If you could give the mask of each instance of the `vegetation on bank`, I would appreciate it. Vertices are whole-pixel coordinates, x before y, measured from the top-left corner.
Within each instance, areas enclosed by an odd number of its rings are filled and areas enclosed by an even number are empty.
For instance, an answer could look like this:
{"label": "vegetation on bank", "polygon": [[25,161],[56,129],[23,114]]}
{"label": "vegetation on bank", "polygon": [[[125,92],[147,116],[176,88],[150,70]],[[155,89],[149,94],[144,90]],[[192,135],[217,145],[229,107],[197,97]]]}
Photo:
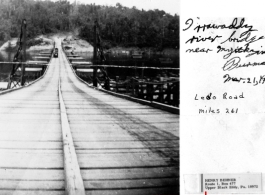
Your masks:
{"label": "vegetation on bank", "polygon": [[173,16],[161,10],[150,10],[148,11],[125,7],[118,3],[114,6],[101,6],[93,4],[70,4],[67,0],[62,0],[54,2],[49,0],[42,1],[28,0],[0,0],[0,42],[8,40],[13,37],[18,37],[20,32],[20,25],[23,18],[27,19],[27,24],[28,38],[32,38],[42,34],[57,33],[63,31],[77,32],[75,34],[93,44],[93,30],[94,22],[97,18],[100,27],[101,37],[106,49],[116,46],[131,47],[152,47],[160,49],[167,47],[172,48],[179,48],[179,15]]}

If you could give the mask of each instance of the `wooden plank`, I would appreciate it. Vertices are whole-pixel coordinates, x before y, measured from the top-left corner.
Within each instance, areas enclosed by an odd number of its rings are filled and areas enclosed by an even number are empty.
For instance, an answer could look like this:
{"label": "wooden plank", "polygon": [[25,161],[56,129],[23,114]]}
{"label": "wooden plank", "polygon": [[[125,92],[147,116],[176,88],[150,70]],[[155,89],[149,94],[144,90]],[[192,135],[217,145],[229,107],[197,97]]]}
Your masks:
{"label": "wooden plank", "polygon": [[39,181],[43,180],[56,181],[64,181],[64,171],[62,170],[53,170],[45,169],[47,170],[29,169],[0,169],[0,180],[34,180]]}
{"label": "wooden plank", "polygon": [[[163,115],[163,117],[168,116],[170,116],[170,114],[161,112],[161,111],[154,109],[129,109],[131,108],[123,109],[119,108],[119,110],[122,112],[112,111],[108,111],[108,114],[112,115],[113,114],[119,114],[134,115],[138,114],[143,115],[159,115],[157,116]],[[94,115],[101,115],[106,113],[107,112],[100,109],[83,108],[77,109],[69,108],[68,110],[67,108],[67,113],[70,114],[76,114],[89,115],[93,114]]]}
{"label": "wooden plank", "polygon": [[[85,67],[79,67],[75,70],[78,72],[82,72],[94,74],[93,73],[94,70],[92,69],[88,69]],[[92,76],[92,75],[91,74],[91,76]]]}
{"label": "wooden plank", "polygon": [[[73,136],[74,139],[76,143],[79,142],[85,142],[83,141],[90,142],[96,142],[94,141],[101,142],[108,142],[108,141],[112,142],[116,142],[123,141],[123,142],[136,141],[136,139],[135,137],[124,134],[125,135],[120,135],[119,133],[115,133],[115,134],[110,136],[109,137],[110,133],[89,133],[91,135],[88,135],[88,133],[74,133]],[[156,137],[152,136],[148,136],[143,140],[141,141],[149,142],[153,141],[155,144],[155,141],[163,141],[168,142],[173,140],[177,140],[178,139],[174,137],[170,137],[166,139],[164,138]],[[158,147],[160,146],[163,147],[160,144]]]}
{"label": "wooden plank", "polygon": [[[79,142],[85,142],[83,141],[90,142],[96,142],[94,141],[103,142],[123,142],[136,141],[137,139],[136,137],[128,134],[129,133],[125,134],[124,132],[107,132],[109,131],[101,132],[91,132],[86,131],[86,133],[85,133],[81,131],[78,131],[73,133],[73,137],[76,143]],[[140,137],[143,142],[152,143],[156,144],[156,141],[161,141],[166,143],[167,142],[171,142],[172,140],[176,140],[177,143],[179,140],[177,136],[167,136],[165,139],[164,137],[155,135],[155,132],[152,136],[151,134],[149,135],[144,137]],[[141,135],[141,132],[135,132],[134,132],[136,136],[137,134],[137,133]],[[174,134],[173,130],[171,133]]]}
{"label": "wooden plank", "polygon": [[[163,166],[165,162],[169,160],[169,157],[163,156],[165,155],[160,155],[153,152],[145,153],[130,153],[130,149],[128,149],[128,152],[119,154],[120,153],[107,153],[89,154],[89,155],[86,153],[78,153],[78,156],[79,162],[87,162],[84,160],[89,159],[91,160],[89,161],[95,161],[93,160],[100,161],[106,161],[106,163],[111,164],[113,163],[108,160],[121,161],[128,161],[129,164],[130,162],[130,165],[134,165],[129,161],[138,161],[139,164],[144,165],[149,164],[149,162],[158,162],[162,163]],[[124,162],[120,162],[120,164],[126,163]],[[176,150],[175,150],[176,152],[178,151]],[[150,151],[152,150],[151,148]]]}
{"label": "wooden plank", "polygon": [[[126,149],[135,148],[144,148],[147,146],[143,143],[145,142],[140,142],[140,141],[136,139],[133,141],[124,141],[106,142],[108,141],[100,142],[91,142],[93,141],[87,142],[75,142],[75,145],[76,149],[82,149],[80,148],[87,149],[94,149],[103,148],[105,149],[110,148],[114,149],[121,148],[128,148]],[[168,141],[149,141],[145,143],[152,146],[152,148],[167,147],[172,147],[170,148],[177,147],[178,145],[178,141],[174,141],[174,140],[170,142],[170,146]]]}
{"label": "wooden plank", "polygon": [[28,141],[26,140],[33,141],[54,141],[61,140],[61,134],[57,133],[49,133],[42,131],[43,132],[37,131],[38,132],[34,131],[26,132],[22,130],[21,131],[5,132],[4,134],[2,133],[0,138],[0,142],[3,141],[14,141],[14,145],[15,143],[15,141]]}
{"label": "wooden plank", "polygon": [[46,64],[50,59],[50,57],[39,56],[36,56],[32,58],[34,59],[42,61],[46,61]]}
{"label": "wooden plank", "polygon": [[[99,109],[99,105],[100,107],[100,109],[108,110],[110,109],[114,109],[110,106],[105,104],[106,105],[100,104],[85,104],[85,102],[83,102],[80,104],[76,104],[69,102],[68,102],[66,106],[67,109],[73,109],[80,108],[82,105],[82,109],[86,110],[87,109]],[[151,107],[146,106],[134,105],[128,105],[124,104],[120,105],[119,104],[115,105],[115,108],[118,109],[141,109],[141,110],[145,109],[149,109]]]}
{"label": "wooden plank", "polygon": [[0,133],[6,132],[7,130],[10,132],[20,132],[25,130],[26,128],[27,130],[27,132],[37,132],[47,131],[45,132],[50,133],[52,132],[56,133],[60,132],[60,127],[61,127],[60,123],[48,123],[44,124],[36,123],[0,123]]}
{"label": "wooden plank", "polygon": [[[33,104],[39,104],[38,106],[45,104],[44,105],[50,104],[51,105],[56,105],[57,107],[58,103],[58,102],[54,100],[40,99],[38,100],[22,100],[24,101],[23,104],[25,105],[29,105],[31,106]],[[22,98],[17,98],[19,99],[1,99],[1,103],[0,106],[5,105],[8,103],[15,105],[13,104],[20,99]]]}
{"label": "wooden plank", "polygon": [[[15,122],[18,123],[22,124],[23,126],[26,122],[27,125],[27,123],[38,124],[43,124],[47,123],[52,124],[52,123],[55,124],[60,124],[57,119],[47,118],[48,119],[43,119],[43,118],[38,120],[34,119],[36,120],[28,119],[23,119],[17,118]],[[14,122],[14,120],[10,118],[4,119],[0,118],[0,123],[5,123],[3,122],[10,123]]]}
{"label": "wooden plank", "polygon": [[75,65],[92,65],[92,62],[88,61],[76,61],[72,62],[73,67]]}
{"label": "wooden plank", "polygon": [[[176,149],[175,155],[169,152],[165,154],[161,154],[161,157],[153,158],[155,159],[140,158],[141,157],[143,153],[129,153],[135,156],[138,154],[139,158],[132,157],[132,156],[129,158],[124,160],[123,158],[119,158],[120,161],[124,161],[126,162],[119,162],[114,159],[109,155],[112,154],[118,154],[116,153],[104,153],[105,157],[103,158],[98,158],[104,160],[110,161],[113,163],[104,163],[100,164],[105,168],[122,168],[126,167],[126,168],[155,167],[176,166],[178,166],[179,157],[177,154],[178,151]],[[93,166],[100,166],[98,165],[94,165],[94,163],[88,163],[86,164],[85,160],[87,159],[84,157],[85,158],[80,158],[79,163],[80,161],[80,167],[85,168],[83,169],[95,168],[99,168]],[[152,149],[152,153],[146,153],[147,154],[151,156],[151,154],[156,152],[159,153],[159,150],[153,150]],[[89,159],[92,160],[96,161],[98,159],[94,158]],[[112,158],[107,158],[109,156]],[[127,153],[123,153],[121,154],[125,154]],[[130,162],[126,161],[130,160]]]}
{"label": "wooden plank", "polygon": [[101,169],[81,170],[81,172],[82,176],[84,180],[113,180],[118,179],[116,180],[123,179],[142,179],[147,178],[145,179],[152,178],[163,178],[178,177],[179,168],[176,166],[174,167],[157,167],[151,168],[153,167],[147,168],[134,168],[130,169],[126,168],[125,169],[121,168],[113,169]]}
{"label": "wooden plank", "polygon": [[[60,112],[59,111],[58,107],[56,108],[47,108],[43,109],[37,108],[26,108],[24,107],[20,108],[22,107],[17,108],[16,106],[16,114],[50,114],[48,115],[52,114],[59,115]],[[4,109],[1,109],[0,111],[0,115],[2,114],[6,114]],[[10,114],[12,113],[7,113]]]}
{"label": "wooden plank", "polygon": [[115,132],[123,133],[125,131],[119,125],[115,124],[106,124],[100,123],[96,125],[92,123],[86,123],[85,125],[80,123],[74,123],[76,124],[70,123],[71,130],[72,129],[73,129],[72,133],[77,132],[77,133],[80,132],[86,133],[85,132],[89,133],[100,132],[104,133]]}
{"label": "wooden plank", "polygon": [[147,167],[159,167],[168,166],[168,163],[164,161],[148,161],[144,163],[136,160],[130,161],[123,161],[121,162],[114,159],[104,159],[111,161],[111,163],[99,161],[98,163],[95,158],[93,161],[87,162],[86,163],[87,159],[83,159],[78,161],[81,169],[97,169],[101,168],[104,169],[119,168],[117,167],[124,168],[128,168]]}
{"label": "wooden plank", "polygon": [[127,189],[152,188],[152,187],[156,188],[161,187],[178,186],[178,179],[176,178],[164,178],[152,179],[148,178],[150,179],[140,179],[120,180],[116,180],[96,181],[92,181],[94,180],[86,181],[87,180],[84,181],[85,189],[90,189],[88,190],[94,189],[92,190],[101,189],[109,189],[107,190],[116,189]]}
{"label": "wooden plank", "polygon": [[[52,126],[53,123],[55,125],[57,124],[59,127],[60,123],[59,124],[58,119],[50,118],[49,118],[48,114],[44,114],[47,116],[41,116],[37,117],[34,119],[28,118],[30,117],[25,117],[22,119],[16,119],[16,122],[19,124],[0,124],[0,126],[8,126],[12,127],[23,126],[23,127],[28,125],[24,123],[32,123],[27,126],[33,126],[38,127],[37,124],[38,123],[39,123],[39,127],[36,131],[44,130],[40,128],[44,128],[48,126]],[[8,123],[10,123],[15,120],[13,120],[7,117],[6,116],[5,120],[0,118],[0,123],[1,123],[5,121]],[[10,117],[14,117],[17,115],[13,114],[15,115],[10,115]],[[40,113],[36,113],[36,115],[38,114]],[[46,122],[47,124],[44,123]],[[0,116],[1,118],[1,114]],[[41,122],[42,124],[40,124]],[[52,128],[54,127],[50,127]],[[42,122],[43,120],[43,123]]]}
{"label": "wooden plank", "polygon": [[0,194],[3,195],[65,195],[65,191],[63,190],[57,191],[59,190],[53,191],[55,190],[42,190],[44,191],[36,190],[29,190],[31,191],[25,190],[0,190]]}
{"label": "wooden plank", "polygon": [[164,187],[159,188],[155,188],[137,189],[122,189],[104,190],[86,190],[86,195],[125,195],[123,194],[130,195],[175,195],[179,194],[179,192],[178,187]]}
{"label": "wooden plank", "polygon": [[30,142],[24,141],[25,142],[19,141],[0,141],[0,148],[19,148],[28,149],[32,148],[39,149],[43,149],[47,148],[52,149],[62,149],[62,142],[43,142],[35,141],[37,142],[31,141]]}
{"label": "wooden plank", "polygon": [[128,159],[120,158],[121,159],[109,158],[98,158],[94,159],[88,158],[84,158],[78,157],[78,161],[81,169],[85,169],[104,168],[102,169],[109,168],[127,168],[146,167],[150,167],[167,166],[169,165],[169,161],[168,159],[162,160],[164,159],[156,160],[158,159],[154,160],[151,159],[147,161],[139,161],[139,159],[134,159],[133,157]]}
{"label": "wooden plank", "polygon": [[[84,133],[78,132],[80,133],[73,133],[73,139],[74,139],[76,143],[81,141],[85,141],[89,142],[94,141],[128,141],[132,141],[136,139],[130,135],[126,134],[121,135],[120,133],[111,134],[109,133],[94,133],[92,134]],[[121,133],[123,133],[122,131]]]}
{"label": "wooden plank", "polygon": [[47,61],[35,60],[37,61],[28,61],[25,63],[34,64],[42,64],[48,66]]}
{"label": "wooden plank", "polygon": [[4,159],[0,161],[0,168],[25,168],[44,169],[62,169],[63,167],[63,163],[62,156],[59,154],[54,154],[50,155],[44,154],[45,155],[35,154],[13,153],[15,154],[5,154],[5,158]]}
{"label": "wooden plank", "polygon": [[27,104],[19,105],[15,105],[11,103],[1,104],[0,102],[1,109],[7,108],[8,109],[14,109],[12,108],[21,109],[37,109],[41,110],[50,109],[58,109],[59,107],[59,105],[57,104],[44,104],[40,105],[36,104]]}
{"label": "wooden plank", "polygon": [[63,150],[61,149],[53,149],[45,148],[43,149],[39,148],[41,149],[36,148],[38,149],[33,148],[27,149],[27,148],[25,149],[21,148],[7,149],[1,148],[0,150],[0,154],[2,155],[9,154],[13,154],[18,153],[22,155],[23,154],[32,154],[30,155],[37,154],[49,155],[56,154],[61,155],[63,154]]}
{"label": "wooden plank", "polygon": [[27,72],[39,72],[43,70],[42,68],[36,68],[26,67],[25,70]]}
{"label": "wooden plank", "polygon": [[[177,123],[171,122],[161,122],[151,121],[145,122],[147,121],[136,121],[138,122],[131,120],[121,120],[124,122],[119,124],[122,126],[122,127],[126,127],[126,129],[127,129],[134,126],[138,129],[141,127],[142,124],[142,128],[146,128],[149,125],[149,129],[153,128],[157,126],[162,126],[166,127],[165,131],[166,129],[167,131],[167,126],[173,125],[173,130],[178,128]],[[110,119],[92,120],[79,120],[75,119],[73,120],[69,119],[71,125],[77,125],[79,124],[80,126],[85,125],[93,124],[101,125],[106,124],[113,125],[117,124],[117,121],[122,121],[120,120],[112,120],[109,118]],[[153,122],[150,124],[147,122]],[[163,130],[162,128],[161,130]]]}
{"label": "wooden plank", "polygon": [[[94,105],[92,104],[99,106],[104,106],[102,107],[109,106],[127,106],[135,106],[135,103],[129,102],[125,102],[120,100],[104,101],[96,101],[96,103],[94,98],[88,98],[84,99],[82,98],[75,100],[73,98],[67,97],[69,98],[65,98],[64,101],[67,102],[67,105]],[[90,100],[92,101],[89,101]]]}
{"label": "wooden plank", "polygon": [[[43,93],[36,94],[35,95],[33,91],[32,94],[24,93],[19,94],[19,96],[4,96],[0,98],[7,102],[10,101],[18,100],[22,100],[26,102],[30,102],[34,101],[33,102],[37,101],[39,102],[43,102],[48,101],[45,103],[49,102],[54,103],[56,102],[58,105],[58,99],[57,101],[56,97],[50,95],[50,96],[42,94]],[[35,97],[33,98],[29,98],[30,95],[33,95],[33,93]]]}
{"label": "wooden plank", "polygon": [[[32,100],[31,102],[26,100],[24,102],[23,106],[31,107],[33,106],[34,108],[34,104],[39,106],[42,107],[43,105],[47,105],[47,107],[50,107],[46,104],[51,104],[49,105],[54,107],[52,108],[54,108],[58,107],[58,103],[57,103],[53,100],[35,99],[37,100]],[[20,100],[12,99],[8,100],[2,99],[0,103],[0,106],[4,108],[7,106],[11,107],[11,108],[17,105],[17,103],[16,102]],[[20,106],[22,106],[21,104]]]}
{"label": "wooden plank", "polygon": [[148,154],[148,155],[153,153],[156,151],[161,153],[166,156],[168,156],[177,157],[178,155],[177,148],[173,148],[167,147],[163,148],[157,148],[153,149],[147,148],[132,148],[128,150],[127,148],[108,149],[104,149],[104,148],[94,150],[92,149],[76,149],[76,153],[79,154],[88,154],[86,155],[95,154],[116,154],[122,154],[127,153],[140,155],[143,154]]}
{"label": "wooden plank", "polygon": [[59,79],[58,88],[60,107],[61,117],[62,131],[64,150],[64,160],[65,180],[65,184],[66,194],[69,195],[85,195],[84,183],[83,182],[80,171],[79,165],[77,161],[77,157],[76,155],[70,128],[68,121],[68,120],[64,103],[61,92],[61,86],[60,81]]}
{"label": "wooden plank", "polygon": [[71,120],[108,120],[110,116],[113,120],[118,119],[122,116],[122,121],[130,120],[131,121],[132,120],[136,122],[144,122],[142,121],[149,122],[149,121],[153,122],[153,121],[157,123],[162,122],[162,123],[169,122],[176,123],[174,122],[178,119],[170,114],[168,117],[164,115],[159,116],[159,115],[151,113],[150,114],[134,113],[136,114],[129,114],[121,112],[114,111],[110,111],[110,113],[108,112],[96,114],[85,114],[75,113],[69,114],[69,118],[71,118]]}
{"label": "wooden plank", "polygon": [[78,55],[74,55],[71,54],[67,55],[67,57],[81,57]]}
{"label": "wooden plank", "polygon": [[[104,123],[101,121],[103,123],[99,123],[95,121],[91,122],[79,123],[70,123],[70,125],[73,129],[73,134],[78,133],[101,133],[112,134],[110,133],[125,135],[123,134],[127,134],[127,133],[122,125],[120,123],[119,125],[115,123],[111,122]],[[129,130],[130,124],[126,124],[126,129]],[[137,129],[139,129],[139,126],[136,125]]]}
{"label": "wooden plank", "polygon": [[79,56],[76,56],[72,57],[68,56],[68,60],[84,60],[84,58]]}
{"label": "wooden plank", "polygon": [[148,118],[157,118],[166,120],[169,119],[174,119],[174,121],[178,119],[179,118],[175,115],[170,114],[166,113],[166,114],[158,112],[158,113],[148,111],[138,112],[137,111],[128,109],[123,111],[119,109],[107,109],[107,110],[92,108],[88,110],[88,109],[83,110],[82,108],[78,109],[74,109],[76,110],[71,109],[67,109],[69,116],[87,116],[92,117],[93,114],[96,118],[97,115],[101,115],[102,117],[110,115],[124,115],[127,117],[139,118],[143,119]]}
{"label": "wooden plank", "polygon": [[107,114],[103,115],[83,115],[69,114],[69,118],[70,122],[75,122],[80,121],[84,122],[89,121],[87,122],[91,121],[95,122],[96,121],[118,121],[122,123],[128,123],[147,124],[151,125],[153,123],[175,123],[175,122],[177,118],[172,117],[172,118],[167,117],[167,118],[156,116],[158,115],[146,116],[141,117],[138,115],[127,115],[129,116],[118,114],[120,115],[111,115]]}
{"label": "wooden plank", "polygon": [[10,189],[10,190],[14,189],[19,190],[64,190],[64,181],[38,181],[34,180],[32,181],[14,180],[0,180],[0,189],[6,189],[4,190]]}
{"label": "wooden plank", "polygon": [[1,120],[9,119],[15,115],[20,119],[31,120],[45,120],[49,119],[58,120],[60,119],[60,115],[58,114],[58,110],[57,113],[52,113],[49,115],[41,113],[36,114],[34,113],[30,113],[26,115],[23,113],[6,113],[1,115]]}
{"label": "wooden plank", "polygon": [[89,121],[75,120],[69,120],[69,123],[72,124],[79,124],[81,125],[92,124],[96,125],[95,124],[99,125],[100,124],[111,124],[115,125],[116,123],[116,122],[111,120],[105,121],[104,120],[98,121]]}

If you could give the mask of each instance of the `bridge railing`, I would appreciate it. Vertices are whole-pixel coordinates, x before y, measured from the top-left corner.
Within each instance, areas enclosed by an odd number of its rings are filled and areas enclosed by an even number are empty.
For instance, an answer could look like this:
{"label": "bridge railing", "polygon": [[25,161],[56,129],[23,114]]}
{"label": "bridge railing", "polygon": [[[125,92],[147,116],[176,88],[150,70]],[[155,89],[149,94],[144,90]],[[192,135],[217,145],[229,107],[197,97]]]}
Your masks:
{"label": "bridge railing", "polygon": [[[12,77],[12,82],[10,83],[11,78],[10,80],[11,74],[9,73],[0,73],[2,75],[3,75],[0,81],[2,85],[1,84],[0,90],[3,90],[15,88],[21,86],[21,78],[23,74],[23,85],[27,85],[31,82],[37,79],[43,75],[51,59],[50,57],[48,62],[40,61],[15,62],[0,62],[0,65],[9,65],[14,67],[14,66],[18,65],[21,66],[16,69],[16,74],[13,74]],[[24,68],[24,74],[22,71],[22,65]],[[2,78],[4,77],[5,74],[6,76],[6,78]],[[5,83],[8,86],[4,86]]]}
{"label": "bridge railing", "polygon": [[[154,101],[173,106],[179,106],[179,78],[175,76],[176,77],[160,77],[157,79],[152,79],[150,78],[144,79],[137,77],[131,77],[127,76],[127,78],[122,80],[119,76],[116,76],[115,79],[106,79],[102,73],[97,71],[97,81],[100,86],[105,89],[111,91],[128,95],[145,100]],[[81,65],[83,66],[72,65],[74,70],[76,71],[77,76],[88,82],[92,83],[94,79],[93,77],[95,68],[100,69],[100,67],[104,67],[108,69],[113,68],[127,68],[134,71],[136,69],[146,69],[159,70],[163,71],[166,70],[170,70],[179,71],[179,68],[143,67],[130,66],[108,65]],[[80,67],[88,69],[91,68],[91,71],[81,71]]]}
{"label": "bridge railing", "polygon": [[133,96],[134,97],[151,101],[154,101],[174,106],[178,106],[179,104],[179,80],[175,79],[169,79],[166,81],[156,82],[150,81],[146,81],[136,78],[132,77],[124,81],[120,81],[110,82],[110,90],[118,93],[122,93]]}
{"label": "bridge railing", "polygon": [[[71,61],[67,58],[73,69],[78,77],[96,87],[99,85],[101,88],[118,93],[125,94],[133,97],[150,101],[153,101],[177,107],[179,106],[179,77],[177,76],[179,72],[179,68],[167,67],[162,67],[138,66],[123,66],[119,65],[99,64],[92,64],[92,62],[79,62],[81,63]],[[117,76],[115,76],[115,79],[111,79],[108,74],[111,69],[128,69],[132,72],[136,74],[137,70],[143,73],[143,70],[156,71],[170,71],[176,73],[171,77],[161,77],[154,79],[149,78],[143,79],[143,74],[141,78],[134,76],[127,77],[127,78],[122,80]],[[67,57],[74,54],[66,51],[62,42],[62,48]]]}

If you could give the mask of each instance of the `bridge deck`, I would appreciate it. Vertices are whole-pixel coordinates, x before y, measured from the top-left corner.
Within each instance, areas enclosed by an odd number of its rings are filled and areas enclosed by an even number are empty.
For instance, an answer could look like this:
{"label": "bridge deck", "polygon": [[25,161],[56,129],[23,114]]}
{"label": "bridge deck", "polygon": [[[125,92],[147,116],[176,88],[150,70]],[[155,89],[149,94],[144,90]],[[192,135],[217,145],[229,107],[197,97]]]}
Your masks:
{"label": "bridge deck", "polygon": [[173,114],[109,95],[97,90],[90,88],[78,80],[73,73],[63,53],[59,47],[59,58],[53,58],[44,78],[29,87],[0,96],[0,153],[1,157],[0,166],[0,194],[58,194],[64,194],[65,186],[63,158],[63,150],[58,93],[58,81],[61,80],[61,90],[66,109],[75,148],[85,188],[87,194],[148,194],[152,195],[159,194],[177,194],[178,182],[178,164],[179,160],[178,151],[179,146],[178,131],[178,116]]}
{"label": "bridge deck", "polygon": [[1,158],[0,163],[0,194],[55,194],[65,194],[64,181],[63,149],[62,144],[60,113],[58,94],[59,66],[54,64],[56,64],[56,60],[53,59],[45,77],[36,83],[23,89],[6,94],[0,96],[0,154]]}

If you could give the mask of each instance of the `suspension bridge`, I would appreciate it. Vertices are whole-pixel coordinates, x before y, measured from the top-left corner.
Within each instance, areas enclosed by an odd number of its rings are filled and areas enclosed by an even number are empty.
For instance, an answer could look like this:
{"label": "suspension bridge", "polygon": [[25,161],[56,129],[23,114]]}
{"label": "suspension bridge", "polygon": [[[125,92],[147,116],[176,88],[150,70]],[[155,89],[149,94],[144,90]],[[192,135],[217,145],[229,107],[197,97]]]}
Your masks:
{"label": "suspension bridge", "polygon": [[[45,195],[72,194],[95,194],[162,195],[169,195],[178,194],[179,182],[179,115],[172,113],[173,109],[166,106],[162,110],[160,105],[155,108],[153,104],[145,100],[131,99],[93,87],[89,87],[84,81],[77,77],[62,48],[60,39],[55,40],[58,50],[58,58],[51,58],[49,63],[43,64],[44,74],[37,80],[21,87],[0,92],[0,153],[1,157],[0,166],[0,194],[24,195],[35,194]],[[23,63],[20,63],[21,72],[23,72]],[[15,64],[13,70],[19,70]],[[13,80],[10,85],[16,80],[15,75]]]}

